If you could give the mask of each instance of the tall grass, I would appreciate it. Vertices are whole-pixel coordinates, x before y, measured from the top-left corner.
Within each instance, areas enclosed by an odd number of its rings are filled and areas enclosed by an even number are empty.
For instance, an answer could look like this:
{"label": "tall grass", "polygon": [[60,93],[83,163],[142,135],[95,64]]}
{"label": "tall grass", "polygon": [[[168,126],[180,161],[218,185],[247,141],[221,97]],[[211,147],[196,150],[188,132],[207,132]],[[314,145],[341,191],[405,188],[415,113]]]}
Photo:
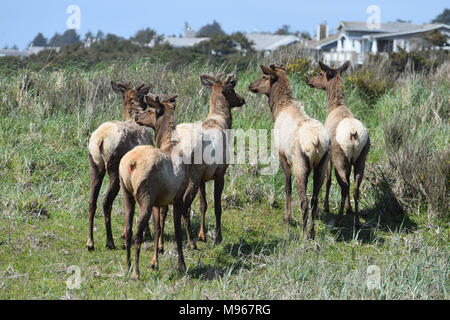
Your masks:
{"label": "tall grass", "polygon": [[[444,68],[430,74],[403,74],[390,89],[370,99],[360,87],[345,86],[348,107],[369,129],[372,145],[368,158],[366,175],[361,190],[361,216],[366,225],[360,231],[352,228],[335,229],[333,222],[339,206],[340,192],[334,178],[330,198],[331,215],[321,214],[316,243],[301,240],[301,230],[283,224],[284,202],[284,180],[281,171],[272,176],[261,176],[256,165],[232,165],[227,172],[223,201],[224,205],[223,223],[224,243],[218,246],[213,245],[215,223],[213,218],[212,187],[206,187],[210,203],[207,215],[208,242],[199,244],[199,251],[185,250],[188,272],[182,276],[173,271],[176,259],[172,225],[168,223],[166,252],[161,259],[160,272],[143,271],[141,283],[131,283],[124,265],[125,257],[122,251],[111,252],[101,248],[90,254],[84,248],[87,232],[87,206],[89,194],[88,164],[86,147],[89,136],[102,122],[121,118],[121,98],[110,89],[110,80],[129,82],[133,85],[150,82],[154,93],[178,94],[176,117],[178,123],[202,120],[208,114],[209,92],[200,86],[200,73],[219,73],[233,70],[235,66],[187,65],[174,70],[148,59],[139,59],[86,71],[70,68],[53,71],[22,70],[16,74],[5,76],[0,69],[0,209],[0,298],[79,298],[242,299],[246,298],[287,299],[315,298],[348,299],[418,299],[448,298],[449,253],[448,248],[449,133],[448,112],[450,83]],[[233,111],[233,128],[271,129],[274,124],[265,98],[248,92],[248,85],[260,76],[258,62],[239,72],[237,92],[245,97],[247,104]],[[291,74],[295,98],[304,102],[307,113],[323,122],[326,117],[326,97],[324,92],[309,88],[304,82],[305,75]],[[66,270],[69,265],[80,265],[84,279],[81,289],[67,293],[65,288]],[[380,290],[369,290],[366,285],[368,265],[378,265],[383,272]],[[114,205],[113,234],[118,239],[123,221],[120,198]],[[102,214],[100,209],[96,218],[96,237],[100,243],[105,239]],[[199,227],[198,200],[192,207],[194,231]],[[298,217],[299,200],[294,195],[293,214]],[[149,261],[150,251],[144,249],[142,261]]]}

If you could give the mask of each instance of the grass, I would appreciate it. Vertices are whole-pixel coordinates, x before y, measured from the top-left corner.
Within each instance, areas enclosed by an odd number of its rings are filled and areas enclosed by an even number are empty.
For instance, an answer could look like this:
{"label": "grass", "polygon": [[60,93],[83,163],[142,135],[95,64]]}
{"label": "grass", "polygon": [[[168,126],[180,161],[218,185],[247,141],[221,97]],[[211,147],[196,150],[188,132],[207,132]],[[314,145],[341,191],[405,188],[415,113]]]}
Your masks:
{"label": "grass", "polygon": [[[419,194],[413,205],[403,201],[394,185],[390,183],[385,150],[384,122],[392,118],[396,109],[402,108],[410,113],[415,104],[428,105],[431,92],[440,111],[440,122],[431,117],[423,120],[438,129],[432,140],[437,149],[447,148],[448,142],[448,82],[427,84],[421,76],[413,77],[391,90],[375,101],[368,102],[358,90],[346,89],[347,102],[354,114],[369,127],[372,143],[361,193],[361,218],[366,224],[360,231],[352,228],[352,217],[346,217],[344,229],[334,227],[340,198],[339,188],[334,178],[330,198],[331,214],[320,213],[315,241],[303,240],[300,227],[292,227],[283,223],[284,205],[284,181],[281,169],[275,176],[260,176],[254,165],[229,166],[223,198],[223,244],[214,245],[215,221],[213,211],[212,185],[208,184],[207,243],[197,242],[198,250],[184,250],[188,270],[185,275],[175,272],[176,256],[172,218],[168,218],[166,232],[166,251],[160,258],[160,271],[152,271],[149,267],[153,242],[147,241],[141,253],[141,281],[133,282],[125,265],[125,255],[120,237],[123,221],[120,195],[114,203],[112,227],[118,250],[110,251],[104,248],[105,234],[102,212],[98,209],[95,221],[96,251],[88,252],[85,248],[88,228],[87,209],[89,190],[87,143],[90,134],[101,122],[121,118],[121,100],[109,88],[109,80],[153,83],[153,92],[178,93],[177,122],[196,121],[205,117],[208,111],[208,92],[200,87],[199,73],[217,71],[208,66],[186,66],[177,73],[142,60],[128,66],[118,65],[92,72],[72,70],[44,73],[24,72],[14,76],[0,78],[0,158],[0,299],[449,299],[449,223],[447,215],[436,216]],[[237,91],[247,99],[247,105],[233,111],[233,128],[271,129],[273,124],[266,99],[249,93],[248,85],[261,75],[255,68],[240,73]],[[322,121],[326,119],[325,93],[308,88],[303,82],[292,77],[295,97],[304,102],[308,114]],[[80,289],[66,290],[66,282],[72,274],[66,272],[73,265],[80,267],[82,280]],[[381,289],[369,290],[367,268],[372,265],[379,266],[381,273]],[[198,198],[192,207],[193,234],[198,234],[200,216]],[[293,195],[294,216],[300,219],[298,196]],[[101,192],[100,202],[106,190],[106,180]]]}

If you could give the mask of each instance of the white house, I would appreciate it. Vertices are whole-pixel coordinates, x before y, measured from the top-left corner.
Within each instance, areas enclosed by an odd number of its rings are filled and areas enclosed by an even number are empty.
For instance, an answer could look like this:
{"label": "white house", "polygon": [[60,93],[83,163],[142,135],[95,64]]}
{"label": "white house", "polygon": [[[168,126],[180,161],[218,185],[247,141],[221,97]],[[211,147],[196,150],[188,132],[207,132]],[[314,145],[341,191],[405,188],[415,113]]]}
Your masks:
{"label": "white house", "polygon": [[319,41],[313,42],[310,46],[315,49],[321,51],[323,62],[330,64],[340,64],[347,60],[357,64],[362,64],[368,53],[396,52],[400,48],[409,51],[413,49],[417,50],[424,49],[416,45],[421,42],[417,40],[426,33],[435,30],[440,32],[450,40],[450,26],[443,24],[434,24],[420,25],[416,24],[395,22],[391,23],[383,23],[377,28],[364,22],[354,22],[342,21],[337,28],[336,33]]}
{"label": "white house", "polygon": [[[253,49],[257,51],[263,51],[268,53],[282,46],[288,46],[302,41],[303,40],[293,35],[275,35],[268,33],[258,33],[254,32],[256,33],[244,34],[248,41],[253,43]],[[207,37],[203,38],[199,38],[195,37],[195,33],[187,29],[185,37],[167,37],[162,41],[171,45],[176,48],[185,47],[191,47],[201,42],[209,40]]]}

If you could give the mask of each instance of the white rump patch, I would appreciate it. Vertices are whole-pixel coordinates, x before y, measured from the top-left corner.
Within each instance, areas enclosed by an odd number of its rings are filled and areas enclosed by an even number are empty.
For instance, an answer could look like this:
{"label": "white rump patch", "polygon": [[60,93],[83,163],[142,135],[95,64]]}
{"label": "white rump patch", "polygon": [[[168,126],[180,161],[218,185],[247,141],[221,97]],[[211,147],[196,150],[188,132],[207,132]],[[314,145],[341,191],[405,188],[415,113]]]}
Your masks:
{"label": "white rump patch", "polygon": [[[353,163],[357,160],[368,140],[368,131],[360,121],[356,119],[352,118],[344,118],[338,125],[336,129],[336,140],[342,149],[345,155],[350,162]],[[356,139],[351,139],[353,135]]]}

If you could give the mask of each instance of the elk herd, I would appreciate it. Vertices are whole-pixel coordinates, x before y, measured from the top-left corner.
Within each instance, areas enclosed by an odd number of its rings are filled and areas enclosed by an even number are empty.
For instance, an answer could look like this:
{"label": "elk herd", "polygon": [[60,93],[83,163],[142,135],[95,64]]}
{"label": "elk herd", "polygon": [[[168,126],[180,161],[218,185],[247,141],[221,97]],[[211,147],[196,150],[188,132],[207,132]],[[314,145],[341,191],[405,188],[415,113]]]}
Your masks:
{"label": "elk herd", "polygon": [[[158,269],[158,254],[164,251],[163,233],[169,205],[173,206],[173,217],[178,257],[178,270],[186,271],[183,253],[181,222],[183,217],[188,242],[191,249],[197,248],[191,232],[190,217],[190,207],[199,190],[201,219],[198,240],[206,241],[205,215],[207,210],[205,183],[214,180],[214,208],[216,220],[215,244],[222,242],[222,195],[227,167],[226,161],[194,161],[194,155],[207,149],[225,159],[229,147],[220,143],[225,140],[226,131],[232,128],[232,109],[244,105],[246,101],[235,90],[238,79],[235,74],[212,76],[203,73],[200,77],[202,85],[210,90],[209,111],[207,118],[200,123],[183,123],[177,125],[175,120],[176,96],[150,94],[150,86],[142,85],[134,90],[127,84],[111,82],[112,90],[122,96],[124,121],[114,121],[103,123],[92,134],[89,141],[90,185],[88,250],[94,250],[94,219],[100,190],[106,171],[109,177],[109,184],[103,203],[103,209],[106,231],[106,248],[115,249],[111,226],[111,214],[113,201],[121,189],[124,214],[124,226],[122,235],[125,245],[127,266],[131,267],[132,228],[136,202],[139,209],[139,215],[134,236],[134,260],[132,279],[139,279],[139,255],[145,232],[150,232],[148,224],[153,214],[154,251],[151,266]],[[336,70],[319,62],[322,72],[308,79],[307,84],[313,88],[326,90],[328,115],[324,125],[307,115],[302,104],[295,100],[285,68],[281,65],[261,66],[262,76],[248,87],[251,92],[266,95],[274,121],[274,129],[279,133],[275,141],[285,179],[285,192],[286,198],[285,221],[293,225],[297,224],[291,210],[292,174],[295,180],[301,204],[303,235],[314,240],[315,234],[314,222],[318,215],[318,195],[326,177],[325,211],[329,211],[329,198],[332,165],[341,191],[341,199],[338,223],[342,224],[344,205],[348,214],[352,212],[350,201],[350,173],[353,165],[354,171],[355,226],[360,226],[358,213],[359,189],[363,177],[366,157],[370,147],[368,132],[362,123],[353,117],[345,102],[343,82],[341,76],[349,67],[349,61]],[[311,200],[311,219],[308,233],[308,213],[307,182],[311,172],[313,177],[313,192]]]}

